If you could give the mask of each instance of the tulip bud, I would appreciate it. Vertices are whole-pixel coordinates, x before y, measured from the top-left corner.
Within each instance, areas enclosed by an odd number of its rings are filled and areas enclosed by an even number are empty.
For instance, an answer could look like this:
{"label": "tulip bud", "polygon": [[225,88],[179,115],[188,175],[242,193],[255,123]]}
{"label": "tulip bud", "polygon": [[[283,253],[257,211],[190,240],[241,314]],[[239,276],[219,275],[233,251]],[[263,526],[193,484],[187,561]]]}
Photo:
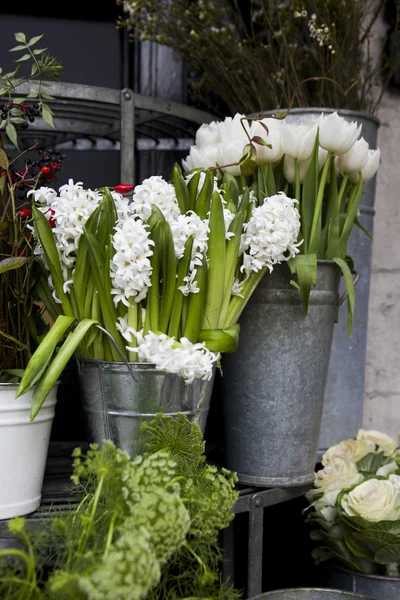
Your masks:
{"label": "tulip bud", "polygon": [[368,154],[369,146],[365,139],[361,138],[354,143],[350,150],[345,153],[338,156],[337,159],[337,167],[340,173],[345,174],[343,173],[360,172],[365,165],[368,159]]}
{"label": "tulip bud", "polygon": [[196,146],[192,146],[190,149],[190,154],[182,162],[183,166],[185,170],[190,170],[196,168],[202,168],[206,169],[212,167],[216,167],[217,163],[219,163],[219,145],[211,145],[200,148]]}
{"label": "tulip bud", "polygon": [[357,122],[350,122],[338,115],[336,111],[328,115],[322,114],[319,121],[319,140],[321,147],[336,155],[344,154],[346,152],[351,148],[360,135],[362,126],[357,127]]}
{"label": "tulip bud", "polygon": [[[378,169],[380,162],[380,149],[374,150],[369,149],[368,152],[368,157],[366,162],[361,171],[363,177],[363,181],[366,182],[372,179],[376,173]],[[349,173],[349,178],[352,183],[358,183],[359,179],[359,171]]]}
{"label": "tulip bud", "polygon": [[317,131],[317,126],[315,125],[310,126],[305,124],[301,124],[296,126],[289,123],[283,122],[282,125],[282,148],[284,154],[303,161],[307,160],[311,156],[315,142]]}
{"label": "tulip bud", "polygon": [[[295,182],[295,159],[290,156],[285,154],[284,161],[283,171],[286,179],[289,183],[294,184]],[[303,182],[306,174],[311,162],[311,158],[304,161],[299,162],[299,173],[300,183]]]}

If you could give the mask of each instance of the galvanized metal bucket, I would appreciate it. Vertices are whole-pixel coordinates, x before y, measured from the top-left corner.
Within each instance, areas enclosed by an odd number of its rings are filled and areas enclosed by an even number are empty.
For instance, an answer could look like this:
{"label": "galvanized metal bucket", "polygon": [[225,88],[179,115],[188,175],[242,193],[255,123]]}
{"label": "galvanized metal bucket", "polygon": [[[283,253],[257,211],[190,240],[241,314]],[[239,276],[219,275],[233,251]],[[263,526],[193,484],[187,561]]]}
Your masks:
{"label": "galvanized metal bucket", "polygon": [[368,595],[375,600],[400,600],[400,578],[389,577],[376,575],[368,575],[354,572],[341,567],[333,567],[331,573],[328,584],[344,590],[349,590]]}
{"label": "galvanized metal bucket", "polygon": [[[357,286],[352,338],[349,338],[347,330],[347,305],[343,305],[339,312],[338,324],[334,330],[330,361],[325,392],[319,443],[318,447],[321,454],[329,447],[345,439],[353,438],[362,425],[366,358],[368,314],[372,255],[372,241],[359,227],[354,227],[349,238],[348,253],[354,260],[355,267],[360,276],[360,280]],[[337,109],[338,114],[349,121],[356,121],[362,125],[362,134],[372,150],[377,147],[377,136],[380,123],[377,118],[362,112],[342,109]],[[361,199],[359,221],[372,237],[373,232],[374,208],[376,185],[376,176],[371,181],[367,182]],[[286,118],[288,123],[307,123],[315,121],[321,113],[333,113],[334,108],[310,108],[293,108]],[[275,111],[265,111],[265,116]]]}
{"label": "galvanized metal bucket", "polygon": [[[252,598],[249,600],[375,600],[366,596],[332,589],[312,588],[299,588],[295,589],[278,590],[262,594]],[[383,596],[380,600],[387,600]]]}
{"label": "galvanized metal bucket", "polygon": [[177,375],[164,372],[156,369],[154,364],[113,362],[90,360],[79,360],[79,376],[83,407],[87,425],[89,441],[101,444],[107,438],[134,457],[142,452],[143,437],[140,432],[141,424],[154,418],[155,414],[160,412],[174,416],[182,412],[192,421],[197,423],[204,434],[214,379],[205,382],[196,378],[192,384],[186,384],[183,378]]}
{"label": "galvanized metal bucket", "polygon": [[273,486],[280,487],[301,485],[313,482],[323,401],[334,323],[337,316],[339,297],[338,292],[340,275],[338,267],[332,261],[319,261],[316,287],[311,290],[308,315],[304,314],[299,292],[290,284],[291,276],[286,263],[276,266],[271,274],[266,274],[252,296],[240,319],[241,330],[238,349],[234,354],[222,356],[222,393],[223,397],[226,456],[226,467],[238,473],[239,482],[259,486]]}

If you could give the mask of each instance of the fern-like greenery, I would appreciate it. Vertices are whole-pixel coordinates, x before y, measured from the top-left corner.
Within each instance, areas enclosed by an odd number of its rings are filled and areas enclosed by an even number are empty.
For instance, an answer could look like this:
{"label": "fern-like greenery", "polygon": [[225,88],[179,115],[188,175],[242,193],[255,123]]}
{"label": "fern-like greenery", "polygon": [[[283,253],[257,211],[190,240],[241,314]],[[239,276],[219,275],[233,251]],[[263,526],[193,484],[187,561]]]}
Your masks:
{"label": "fern-like greenery", "polygon": [[20,542],[20,548],[13,550],[0,550],[0,597],[5,600],[192,600],[236,600],[242,596],[221,579],[222,552],[218,544],[218,537],[221,530],[229,525],[233,517],[233,507],[237,498],[235,474],[206,464],[201,431],[183,415],[174,418],[159,415],[142,430],[146,440],[145,453],[133,460],[109,441],[104,442],[101,449],[94,444],[85,455],[75,449],[73,479],[83,497],[75,510],[54,515],[46,532],[41,528],[37,531],[30,531],[23,517],[9,521],[10,530]]}

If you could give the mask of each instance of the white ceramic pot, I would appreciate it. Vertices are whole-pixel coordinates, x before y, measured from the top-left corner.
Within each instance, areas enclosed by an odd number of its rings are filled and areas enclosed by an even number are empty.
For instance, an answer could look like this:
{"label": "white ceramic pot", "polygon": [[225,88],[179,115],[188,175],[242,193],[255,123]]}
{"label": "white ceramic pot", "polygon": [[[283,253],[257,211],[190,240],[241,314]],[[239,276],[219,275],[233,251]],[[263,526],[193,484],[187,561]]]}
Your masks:
{"label": "white ceramic pot", "polygon": [[33,390],[16,399],[15,394],[18,385],[12,384],[0,384],[0,519],[6,519],[31,513],[40,506],[42,487],[53,418],[54,418],[57,393],[57,386],[51,391],[34,421],[30,423],[30,409]]}

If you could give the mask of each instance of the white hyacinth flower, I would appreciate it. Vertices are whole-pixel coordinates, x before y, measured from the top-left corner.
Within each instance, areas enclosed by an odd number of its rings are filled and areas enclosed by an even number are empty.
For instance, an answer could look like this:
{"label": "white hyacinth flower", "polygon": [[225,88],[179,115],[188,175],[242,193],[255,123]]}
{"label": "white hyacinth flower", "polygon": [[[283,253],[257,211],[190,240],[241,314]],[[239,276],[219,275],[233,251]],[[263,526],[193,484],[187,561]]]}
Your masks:
{"label": "white hyacinth flower", "polygon": [[277,194],[267,198],[261,206],[255,208],[249,221],[244,227],[241,242],[241,252],[244,252],[242,270],[248,275],[252,272],[257,272],[266,266],[271,270],[275,264],[288,260],[293,257],[299,252],[298,247],[301,243],[297,242],[300,230],[300,216],[296,206],[297,200],[288,198],[282,191]]}
{"label": "white hyacinth flower", "polygon": [[174,242],[175,253],[179,260],[183,257],[186,242],[189,236],[194,235],[192,250],[190,269],[191,271],[196,265],[199,266],[202,264],[202,256],[207,249],[208,245],[209,227],[208,220],[202,220],[194,211],[189,211],[185,214],[180,214],[176,219],[169,222]]}
{"label": "white hyacinth flower", "polygon": [[179,216],[180,212],[176,196],[174,187],[166,181],[160,176],[153,176],[143,181],[141,185],[135,186],[132,201],[130,205],[131,214],[139,215],[143,221],[147,220],[151,215],[153,206],[157,206],[163,214],[166,220],[174,220]]}
{"label": "white hyacinth flower", "polygon": [[126,341],[131,344],[134,341],[136,333],[135,329],[129,326],[128,323],[128,315],[125,315],[125,317],[120,317],[118,318],[118,322],[116,324],[117,329],[121,334]]}
{"label": "white hyacinth flower", "polygon": [[201,290],[197,286],[197,282],[195,279],[197,273],[197,269],[193,269],[190,273],[190,274],[184,277],[185,286],[179,286],[178,288],[182,293],[184,296],[188,296],[191,293],[197,293]]}
{"label": "white hyacinth flower", "polygon": [[30,190],[26,196],[33,195],[36,202],[47,205],[47,206],[51,206],[53,202],[57,196],[57,192],[54,189],[46,187],[41,187],[35,190]]}
{"label": "white hyacinth flower", "polygon": [[138,344],[136,348],[126,347],[130,351],[137,352],[140,361],[148,362],[155,364],[158,369],[171,373],[177,374],[183,377],[186,384],[192,383],[194,379],[209,380],[212,378],[214,365],[219,358],[219,354],[213,353],[206,348],[204,342],[194,344],[185,338],[180,338],[180,345],[176,346],[174,338],[170,338],[165,334],[157,334],[150,331],[144,337],[141,331],[136,333]]}
{"label": "white hyacinth flower", "polygon": [[137,216],[132,216],[127,219],[118,222],[112,242],[115,253],[110,263],[111,277],[113,288],[111,292],[114,296],[115,306],[120,302],[130,307],[129,299],[133,299],[137,303],[146,297],[148,288],[151,284],[150,278],[152,270],[149,258],[153,255],[152,247],[154,243],[149,237],[149,228]]}

